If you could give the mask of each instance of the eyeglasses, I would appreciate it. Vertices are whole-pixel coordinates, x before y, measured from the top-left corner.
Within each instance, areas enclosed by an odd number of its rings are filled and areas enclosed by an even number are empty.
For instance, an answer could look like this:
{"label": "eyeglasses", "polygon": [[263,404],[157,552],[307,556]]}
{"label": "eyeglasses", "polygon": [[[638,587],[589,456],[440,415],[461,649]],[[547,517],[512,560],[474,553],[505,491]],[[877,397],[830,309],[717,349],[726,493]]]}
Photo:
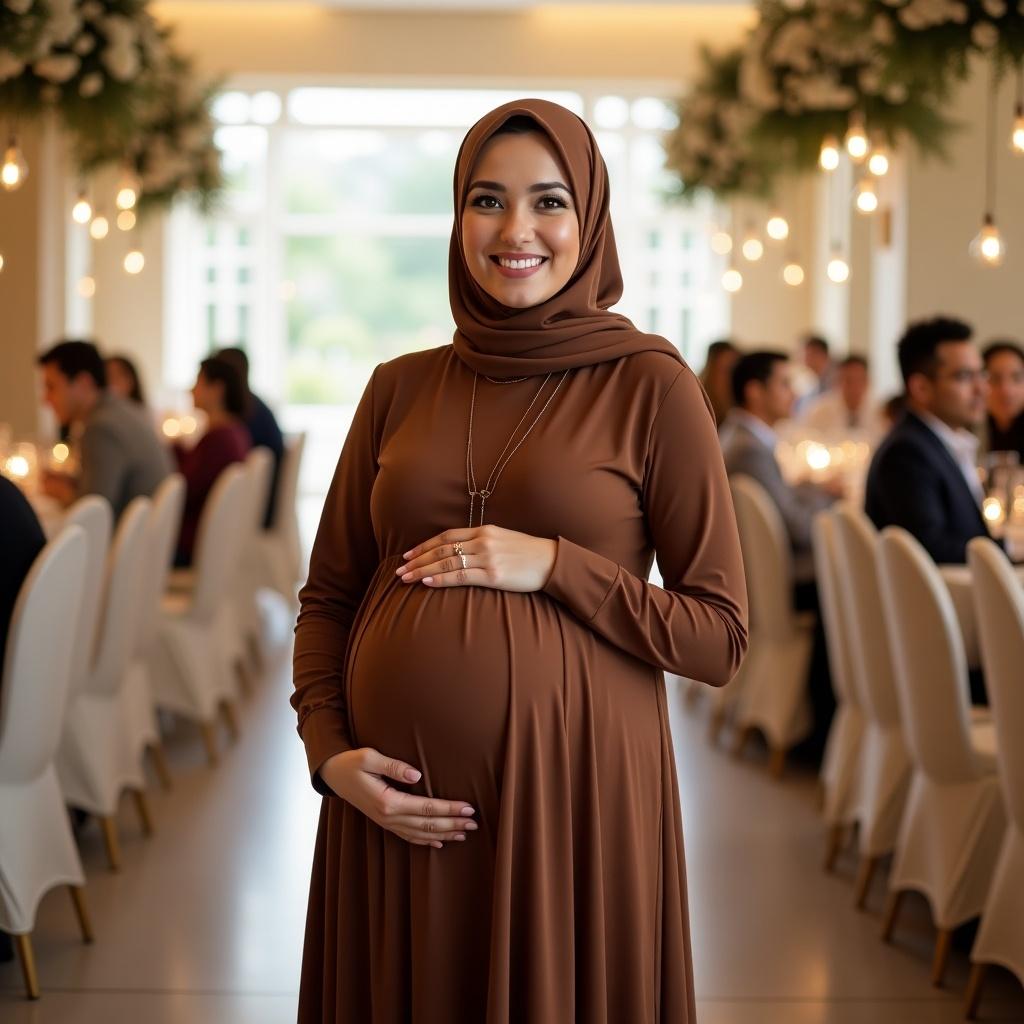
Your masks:
{"label": "eyeglasses", "polygon": [[944,377],[958,384],[971,384],[976,382],[987,383],[989,375],[987,369],[973,369],[963,368],[953,371],[940,373],[936,373],[935,378]]}

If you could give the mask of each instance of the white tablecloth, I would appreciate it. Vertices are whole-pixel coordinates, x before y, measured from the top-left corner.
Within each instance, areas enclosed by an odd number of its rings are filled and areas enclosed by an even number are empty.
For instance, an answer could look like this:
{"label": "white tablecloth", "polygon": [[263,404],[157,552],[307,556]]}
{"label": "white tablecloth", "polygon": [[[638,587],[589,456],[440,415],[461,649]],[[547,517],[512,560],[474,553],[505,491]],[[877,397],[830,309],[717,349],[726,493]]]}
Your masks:
{"label": "white tablecloth", "polygon": [[[943,565],[938,567],[943,579],[948,587],[962,632],[968,664],[970,668],[981,668],[979,644],[972,591],[972,581],[969,568],[965,565]],[[1015,566],[1015,572],[1024,587],[1024,566]]]}

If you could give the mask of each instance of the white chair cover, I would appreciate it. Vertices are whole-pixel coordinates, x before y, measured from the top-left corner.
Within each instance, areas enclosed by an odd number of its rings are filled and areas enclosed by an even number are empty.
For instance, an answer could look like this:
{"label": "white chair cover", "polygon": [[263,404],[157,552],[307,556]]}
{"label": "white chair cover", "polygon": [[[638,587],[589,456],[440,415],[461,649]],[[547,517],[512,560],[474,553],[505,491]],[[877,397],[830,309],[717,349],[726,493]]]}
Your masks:
{"label": "white chair cover", "polygon": [[773,751],[786,751],[809,733],[812,724],[806,688],[814,624],[793,611],[793,582],[792,555],[781,518],[769,495],[755,480],[739,474],[730,480],[745,567],[750,611],[750,642],[741,689],[736,698],[734,721],[739,729],[757,728],[762,731]]}
{"label": "white chair cover", "polygon": [[71,679],[77,629],[88,565],[87,536],[80,526],[64,527],[37,558],[20,591],[11,620],[0,694],[0,928],[15,935],[31,933],[39,900],[50,889],[61,884],[82,885],[85,877],[72,834],[54,765]]}
{"label": "white chair cover", "polygon": [[893,652],[900,711],[913,764],[912,782],[898,836],[889,885],[893,894],[912,888],[928,898],[936,928],[948,931],[982,912],[1005,829],[1006,819],[991,758],[978,754],[972,741],[965,653],[951,600],[937,569],[920,544],[907,531],[890,526],[882,532],[879,548],[879,571],[885,616]]}
{"label": "white chair cover", "polygon": [[811,529],[817,585],[827,644],[832,685],[836,700],[836,709],[830,729],[820,775],[824,790],[823,818],[828,826],[852,823],[857,769],[864,726],[861,697],[852,664],[852,640],[848,590],[840,586],[841,569],[838,560],[838,546],[834,512],[826,511],[817,516]]}
{"label": "white chair cover", "polygon": [[247,535],[244,542],[241,569],[235,582],[237,615],[241,632],[252,644],[260,645],[263,634],[263,623],[257,598],[261,584],[259,539],[263,533],[263,521],[273,478],[273,455],[268,448],[256,447],[247,456],[245,467],[249,480],[250,491],[248,501],[250,513],[246,527]]}
{"label": "white chair cover", "polygon": [[259,544],[261,567],[261,583],[278,591],[292,603],[296,601],[298,584],[305,575],[297,512],[298,482],[306,438],[305,432],[286,436],[284,452],[280,467],[273,522],[269,530],[261,531]]}
{"label": "white chair cover", "polygon": [[841,583],[848,596],[848,615],[851,626],[849,650],[853,672],[861,695],[865,726],[851,799],[850,818],[858,823],[858,846],[861,857],[874,858],[893,852],[911,778],[911,762],[901,728],[892,653],[883,610],[877,564],[878,533],[864,512],[845,504],[836,510],[835,523]]}
{"label": "white chair cover", "polygon": [[974,963],[1003,965],[1024,982],[1024,685],[1024,589],[1002,551],[989,539],[979,538],[968,543],[968,557],[974,584],[974,597],[987,690],[993,711],[1000,782],[1009,822],[971,955]]}
{"label": "white chair cover", "polygon": [[217,479],[204,507],[198,531],[194,563],[196,581],[190,593],[170,593],[164,596],[157,644],[149,659],[157,705],[200,723],[213,724],[220,702],[234,698],[237,691],[229,645],[224,640],[236,627],[230,598],[234,571],[238,568],[245,532],[238,528],[248,513],[249,481],[242,465],[228,466]]}
{"label": "white chair cover", "polygon": [[122,515],[108,557],[95,659],[92,670],[70,697],[56,763],[62,790],[69,804],[105,818],[116,815],[121,792],[126,788],[142,791],[145,787],[143,753],[151,737],[151,726],[137,714],[138,705],[127,670],[134,652],[141,605],[139,599],[143,571],[146,566],[150,500],[141,496],[132,501]]}

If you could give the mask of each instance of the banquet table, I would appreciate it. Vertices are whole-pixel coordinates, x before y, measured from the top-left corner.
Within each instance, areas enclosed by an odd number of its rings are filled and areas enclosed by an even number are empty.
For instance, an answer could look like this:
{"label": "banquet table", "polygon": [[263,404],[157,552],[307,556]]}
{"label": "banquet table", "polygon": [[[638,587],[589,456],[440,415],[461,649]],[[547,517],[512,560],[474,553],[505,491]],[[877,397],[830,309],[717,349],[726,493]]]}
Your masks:
{"label": "banquet table", "polygon": [[[940,565],[939,570],[952,598],[953,605],[961,628],[968,665],[972,669],[981,667],[980,649],[973,597],[972,579],[969,567],[965,565]],[[1024,565],[1018,565],[1013,568],[1020,583],[1024,588]]]}

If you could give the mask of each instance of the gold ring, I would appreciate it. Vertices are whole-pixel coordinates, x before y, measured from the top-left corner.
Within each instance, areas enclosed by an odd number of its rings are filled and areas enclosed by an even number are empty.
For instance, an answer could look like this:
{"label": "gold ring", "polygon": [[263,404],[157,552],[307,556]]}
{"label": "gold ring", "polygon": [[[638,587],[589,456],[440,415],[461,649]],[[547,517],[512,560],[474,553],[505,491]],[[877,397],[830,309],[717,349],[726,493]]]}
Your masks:
{"label": "gold ring", "polygon": [[461,560],[463,570],[468,569],[468,560],[465,554],[460,553],[459,556]]}
{"label": "gold ring", "polygon": [[454,553],[462,558],[463,555],[463,547],[461,542],[456,542],[453,546]]}

